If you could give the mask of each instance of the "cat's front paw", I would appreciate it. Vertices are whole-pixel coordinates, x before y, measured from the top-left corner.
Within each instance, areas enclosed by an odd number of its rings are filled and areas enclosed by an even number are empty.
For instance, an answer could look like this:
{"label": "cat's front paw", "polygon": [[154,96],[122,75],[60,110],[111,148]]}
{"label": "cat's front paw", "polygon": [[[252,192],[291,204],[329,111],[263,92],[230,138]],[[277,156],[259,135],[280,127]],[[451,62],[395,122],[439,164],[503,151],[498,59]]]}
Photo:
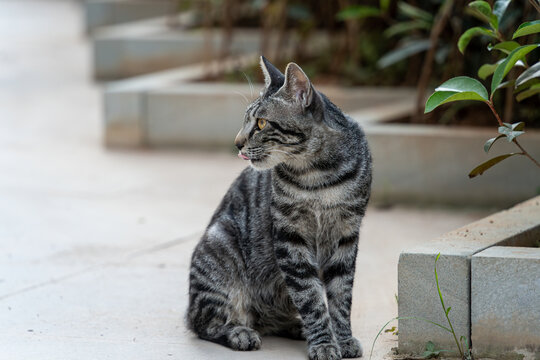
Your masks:
{"label": "cat's front paw", "polygon": [[228,334],[229,345],[232,349],[242,351],[247,351],[256,350],[261,347],[261,340],[259,334],[254,330],[250,328],[242,326],[234,327]]}
{"label": "cat's front paw", "polygon": [[362,356],[363,355],[363,351],[362,347],[360,343],[356,338],[352,337],[348,339],[343,341],[338,342],[340,346],[342,357],[345,358],[358,358]]}
{"label": "cat's front paw", "polygon": [[329,343],[325,344],[322,344],[309,347],[308,354],[310,360],[338,360],[342,359],[341,353],[339,347],[334,344]]}

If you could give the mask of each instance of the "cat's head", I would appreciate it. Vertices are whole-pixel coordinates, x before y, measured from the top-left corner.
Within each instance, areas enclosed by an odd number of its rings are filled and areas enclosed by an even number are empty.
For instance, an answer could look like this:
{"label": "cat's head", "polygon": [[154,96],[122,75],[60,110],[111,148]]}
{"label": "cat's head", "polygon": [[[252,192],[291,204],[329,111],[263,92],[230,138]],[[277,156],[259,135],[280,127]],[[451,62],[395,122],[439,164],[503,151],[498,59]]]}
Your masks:
{"label": "cat's head", "polygon": [[313,130],[320,122],[320,107],[321,99],[303,70],[295,63],[288,64],[284,75],[266,59],[262,55],[259,62],[265,78],[265,86],[256,100],[247,107],[243,126],[236,137],[235,144],[239,149],[239,157],[249,161],[255,169],[266,169],[271,168],[281,163],[290,163],[300,167],[306,160],[306,156],[313,147]]}

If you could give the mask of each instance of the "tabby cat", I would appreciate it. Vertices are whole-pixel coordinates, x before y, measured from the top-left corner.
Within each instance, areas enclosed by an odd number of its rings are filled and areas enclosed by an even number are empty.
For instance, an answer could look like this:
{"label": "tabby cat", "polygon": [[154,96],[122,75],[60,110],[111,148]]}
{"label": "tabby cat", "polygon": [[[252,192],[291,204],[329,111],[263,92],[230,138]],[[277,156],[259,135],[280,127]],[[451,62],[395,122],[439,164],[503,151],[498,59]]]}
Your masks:
{"label": "tabby cat", "polygon": [[233,183],[213,216],[192,257],[189,284],[189,307],[186,315],[188,327],[201,338],[227,346],[235,350],[257,350],[261,345],[260,335],[271,334],[307,340],[309,358],[322,360],[361,357],[362,348],[358,340],[352,336],[350,320],[353,281],[360,225],[370,196],[371,174],[371,158],[365,135],[357,123],[345,115],[323,94],[315,90],[308,78],[298,65],[289,62],[284,75],[262,56],[260,64],[265,77],[265,86],[260,95],[247,109],[243,126],[235,140],[241,158],[249,161],[252,166],[245,169]]}

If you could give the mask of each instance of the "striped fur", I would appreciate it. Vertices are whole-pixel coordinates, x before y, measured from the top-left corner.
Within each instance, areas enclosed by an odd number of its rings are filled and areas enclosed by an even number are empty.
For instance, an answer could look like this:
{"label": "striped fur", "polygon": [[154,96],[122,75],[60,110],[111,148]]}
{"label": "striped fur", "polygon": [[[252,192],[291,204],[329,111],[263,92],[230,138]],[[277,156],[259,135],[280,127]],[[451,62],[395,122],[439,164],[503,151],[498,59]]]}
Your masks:
{"label": "striped fur", "polygon": [[[206,231],[193,253],[190,273],[189,306],[186,317],[189,328],[201,338],[239,350],[255,350],[261,346],[260,335],[273,334],[307,340],[309,358],[322,360],[358,357],[362,355],[360,343],[352,336],[350,322],[353,284],[359,229],[369,199],[371,180],[371,159],[365,136],[358,124],[346,116],[322,94],[316,91],[297,64],[289,64],[284,76],[262,57],[261,64],[266,80],[266,86],[259,98],[248,107],[243,127],[235,140],[243,155],[249,158],[252,166],[245,169],[232,185],[214,214]],[[257,128],[257,118],[267,119],[266,126],[261,130]]]}

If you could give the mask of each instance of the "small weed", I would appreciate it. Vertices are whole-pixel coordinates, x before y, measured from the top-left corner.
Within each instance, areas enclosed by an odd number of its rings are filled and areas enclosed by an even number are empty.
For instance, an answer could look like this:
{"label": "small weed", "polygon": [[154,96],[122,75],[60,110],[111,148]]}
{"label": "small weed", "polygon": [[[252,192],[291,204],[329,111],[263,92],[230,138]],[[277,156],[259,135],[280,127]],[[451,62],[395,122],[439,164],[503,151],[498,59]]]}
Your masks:
{"label": "small weed", "polygon": [[[384,329],[393,321],[411,319],[422,321],[436,326],[452,334],[461,357],[464,360],[473,360],[473,358],[468,339],[466,336],[461,336],[458,340],[451,321],[449,315],[451,307],[445,307],[444,299],[440,288],[437,270],[437,263],[440,256],[440,252],[436,257],[434,267],[434,271],[437,290],[441,305],[449,326],[449,327],[437,323],[425,318],[412,316],[395,317],[386,323],[380,330],[373,341],[369,358],[370,360],[372,357],[374,346],[378,338],[382,332],[391,332],[397,335],[397,330],[395,326],[389,329]],[[439,355],[440,352],[446,352],[450,350],[435,350],[435,345],[433,342],[429,341],[426,346],[423,356],[425,358],[430,358]]]}

